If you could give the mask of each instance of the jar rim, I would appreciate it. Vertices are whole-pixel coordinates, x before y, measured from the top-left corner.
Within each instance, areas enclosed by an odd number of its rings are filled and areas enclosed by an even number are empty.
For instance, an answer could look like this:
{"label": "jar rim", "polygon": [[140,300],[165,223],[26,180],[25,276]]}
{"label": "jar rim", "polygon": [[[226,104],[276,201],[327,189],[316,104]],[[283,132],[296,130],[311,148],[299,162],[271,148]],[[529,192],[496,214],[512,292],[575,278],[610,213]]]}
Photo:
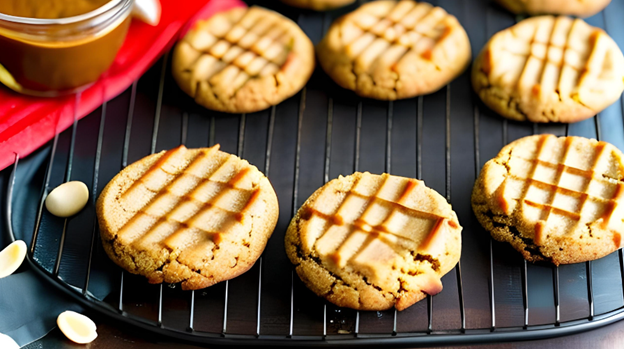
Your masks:
{"label": "jar rim", "polygon": [[0,21],[11,22],[17,24],[40,25],[56,25],[71,24],[80,22],[94,18],[114,8],[120,4],[132,0],[109,0],[106,4],[91,11],[80,15],[62,18],[35,18],[15,16],[0,13]]}

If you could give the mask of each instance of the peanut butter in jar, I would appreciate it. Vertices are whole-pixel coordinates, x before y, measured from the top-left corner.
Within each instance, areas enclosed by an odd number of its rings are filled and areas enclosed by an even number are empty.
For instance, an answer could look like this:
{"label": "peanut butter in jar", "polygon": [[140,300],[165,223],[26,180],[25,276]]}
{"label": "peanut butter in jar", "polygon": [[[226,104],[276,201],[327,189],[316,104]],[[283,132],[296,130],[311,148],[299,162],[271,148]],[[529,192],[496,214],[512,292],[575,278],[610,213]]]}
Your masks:
{"label": "peanut butter in jar", "polygon": [[92,11],[102,6],[110,0],[2,0],[0,3],[0,13],[13,16],[46,19],[55,19],[71,17],[84,14]]}
{"label": "peanut butter in jar", "polygon": [[43,96],[54,96],[77,91],[86,87],[98,79],[101,74],[110,66],[123,42],[129,26],[133,0],[1,0],[0,5],[0,82],[20,93]]}

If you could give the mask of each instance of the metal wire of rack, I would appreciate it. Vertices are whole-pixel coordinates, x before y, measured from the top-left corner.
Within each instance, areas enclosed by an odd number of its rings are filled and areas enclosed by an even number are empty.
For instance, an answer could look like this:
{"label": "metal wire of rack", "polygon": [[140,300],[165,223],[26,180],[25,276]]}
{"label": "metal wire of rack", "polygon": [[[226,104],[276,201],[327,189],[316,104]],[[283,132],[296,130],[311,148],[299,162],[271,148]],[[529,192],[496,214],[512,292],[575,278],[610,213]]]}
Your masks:
{"label": "metal wire of rack", "polygon": [[[75,119],[71,129],[57,135],[48,147],[50,156],[32,160],[15,158],[8,185],[5,217],[10,235],[30,240],[29,261],[35,271],[84,305],[126,323],[179,340],[203,344],[313,345],[377,345],[418,346],[547,338],[592,329],[624,318],[624,257],[621,250],[598,261],[558,267],[529,264],[507,246],[491,240],[472,216],[469,199],[472,184],[483,164],[505,144],[523,136],[539,133],[583,136],[606,140],[624,149],[623,101],[592,119],[572,125],[531,125],[504,120],[482,107],[471,93],[468,72],[435,94],[389,103],[362,99],[338,89],[320,72],[316,72],[309,85],[294,97],[266,111],[245,115],[223,115],[198,108],[176,88],[168,71],[168,54],[123,94],[80,121]],[[182,144],[193,147],[217,144],[261,167],[273,183],[280,200],[280,218],[274,235],[257,264],[245,275],[200,291],[183,292],[173,285],[148,285],[145,281],[119,269],[108,260],[100,246],[94,204],[104,184],[120,169],[148,154]],[[445,291],[402,312],[362,312],[338,308],[314,296],[297,278],[283,251],[283,234],[292,215],[315,189],[340,174],[364,171],[385,172],[423,179],[452,203],[465,229],[462,262],[443,279]],[[494,7],[478,1],[440,0],[436,2],[456,15],[466,27],[474,50],[479,50],[491,34],[513,23],[515,19]],[[82,213],[72,219],[56,219],[42,209],[49,189],[69,180],[82,180],[90,186],[92,201]],[[275,5],[278,9],[296,21],[316,43],[340,11],[324,14],[296,11]],[[606,28],[624,48],[623,27],[609,11],[587,20],[593,25]],[[34,222],[31,239],[22,229],[31,217]],[[624,0],[613,1],[615,14],[624,12]],[[36,207],[28,204],[36,191]]]}

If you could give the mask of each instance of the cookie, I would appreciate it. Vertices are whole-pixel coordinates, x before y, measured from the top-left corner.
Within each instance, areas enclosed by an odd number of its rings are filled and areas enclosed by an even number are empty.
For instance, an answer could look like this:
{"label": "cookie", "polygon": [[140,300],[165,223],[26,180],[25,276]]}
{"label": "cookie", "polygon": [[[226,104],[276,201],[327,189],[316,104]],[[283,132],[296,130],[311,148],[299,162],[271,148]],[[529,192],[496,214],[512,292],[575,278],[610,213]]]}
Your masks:
{"label": "cookie", "polygon": [[289,225],[285,238],[286,252],[301,279],[313,292],[339,306],[362,310],[383,310],[395,307],[399,310],[403,310],[429,295],[434,295],[442,290],[441,276],[452,270],[459,260],[461,251],[461,227],[453,210],[444,198],[421,181],[385,174],[355,173],[348,176],[335,179],[316,191],[301,207]]}
{"label": "cookie", "polygon": [[486,45],[473,65],[472,78],[473,88],[487,106],[504,117],[515,120],[537,122],[576,122],[593,116],[618,100],[624,88],[624,57],[617,45],[603,30],[590,26],[582,20],[565,17],[542,16],[524,20],[517,24],[494,35]]}
{"label": "cookie", "polygon": [[283,2],[291,6],[318,11],[323,11],[345,6],[355,2],[355,0],[280,0]]}
{"label": "cookie", "polygon": [[204,21],[199,21],[174,49],[172,61],[172,74],[182,90],[194,98],[197,103],[209,109],[232,113],[247,113],[262,110],[279,103],[297,93],[308,81],[315,67],[314,48],[312,42],[294,22],[275,12],[259,7],[239,8],[219,13]]}
{"label": "cookie", "polygon": [[523,138],[509,144],[493,159],[485,164],[475,184],[472,196],[472,207],[480,223],[496,240],[509,243],[529,261],[547,261],[556,265],[574,263],[597,259],[607,255],[621,247],[621,237],[624,232],[622,205],[624,201],[624,166],[621,152],[611,144],[579,137],[556,137],[552,135],[538,135]]}
{"label": "cookie", "polygon": [[188,149],[183,146],[148,156],[128,166],[110,181],[99,196],[96,207],[102,241],[105,251],[114,262],[131,273],[145,276],[150,283],[180,283],[184,290],[200,289],[237,276],[250,269],[261,254],[277,222],[278,212],[277,197],[269,181],[256,167],[233,155],[220,151],[218,145],[211,148]]}
{"label": "cookie", "polygon": [[434,92],[443,87],[465,70],[471,60],[471,49],[467,34],[456,18],[439,7],[434,7],[429,4],[405,0],[403,1],[375,1],[367,4],[335,21],[317,48],[317,53],[320,64],[330,77],[341,87],[355,91],[360,96],[384,100],[396,100]]}
{"label": "cookie", "polygon": [[544,14],[571,15],[579,17],[588,17],[596,14],[605,8],[612,0],[583,0],[579,1],[557,0],[496,0],[499,4],[515,14],[522,14],[537,15]]}

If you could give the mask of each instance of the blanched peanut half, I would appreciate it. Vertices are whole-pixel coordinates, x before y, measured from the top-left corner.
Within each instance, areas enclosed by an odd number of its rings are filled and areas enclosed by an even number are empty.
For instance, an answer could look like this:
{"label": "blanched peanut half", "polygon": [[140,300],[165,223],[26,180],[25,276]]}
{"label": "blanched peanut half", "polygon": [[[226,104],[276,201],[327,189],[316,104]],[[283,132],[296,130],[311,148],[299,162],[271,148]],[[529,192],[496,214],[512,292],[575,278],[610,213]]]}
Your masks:
{"label": "blanched peanut half", "polygon": [[76,343],[81,344],[86,344],[92,342],[97,337],[96,326],[92,320],[86,316],[72,311],[65,311],[58,316],[57,321],[59,328],[67,338]]}
{"label": "blanched peanut half", "polygon": [[159,23],[161,15],[161,5],[159,0],[135,0],[132,10],[132,16],[139,19],[144,22],[150,25],[155,26]]}
{"label": "blanched peanut half", "polygon": [[[20,240],[17,240],[9,245],[0,252],[0,278],[2,278],[10,275],[17,270],[22,263],[26,255],[27,248],[25,242]],[[0,348],[4,348],[1,345]]]}
{"label": "blanched peanut half", "polygon": [[48,211],[54,215],[60,217],[69,217],[79,212],[87,204],[89,197],[89,192],[87,187],[83,182],[77,181],[72,181],[60,185],[50,192],[46,199],[45,204]]}
{"label": "blanched peanut half", "polygon": [[0,333],[0,348],[7,349],[18,349],[20,348],[18,344],[10,337],[7,335]]}

